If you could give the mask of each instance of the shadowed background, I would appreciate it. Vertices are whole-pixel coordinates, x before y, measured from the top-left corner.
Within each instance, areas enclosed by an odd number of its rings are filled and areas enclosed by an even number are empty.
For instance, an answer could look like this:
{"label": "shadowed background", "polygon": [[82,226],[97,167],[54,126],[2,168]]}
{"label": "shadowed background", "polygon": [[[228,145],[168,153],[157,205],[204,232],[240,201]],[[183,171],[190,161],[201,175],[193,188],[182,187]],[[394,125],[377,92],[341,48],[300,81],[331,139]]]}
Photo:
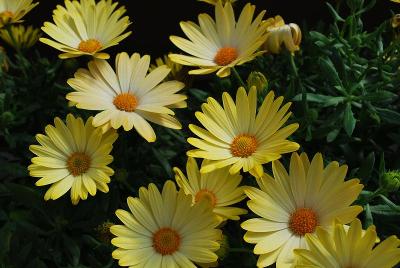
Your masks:
{"label": "shadowed background", "polygon": [[[176,50],[169,40],[169,36],[172,34],[184,36],[179,26],[179,22],[183,20],[191,20],[197,22],[197,14],[206,12],[213,17],[214,15],[213,7],[208,4],[194,0],[143,1],[139,1],[119,0],[120,5],[124,5],[127,9],[127,13],[132,23],[128,29],[132,32],[131,36],[121,42],[119,46],[113,48],[110,52],[113,54],[120,51],[126,51],[130,53],[137,52],[154,56],[159,56],[170,51]],[[280,14],[287,23],[293,22],[298,24],[304,29],[305,24],[314,28],[317,22],[327,23],[331,21],[331,17],[326,6],[327,1],[319,0],[296,1],[292,0],[255,0],[251,1],[243,0],[238,0],[235,4],[236,13],[240,12],[242,6],[248,2],[256,5],[257,9],[257,13],[264,9],[267,11],[266,18]],[[388,0],[377,0],[377,4],[372,11],[367,14],[365,21],[367,28],[372,28],[384,20],[391,17],[391,11],[400,12],[400,4],[393,3]],[[62,0],[51,1],[49,0],[41,0],[39,5],[25,18],[26,24],[32,23],[38,27],[42,25],[44,21],[52,21],[51,17],[52,11],[58,4],[63,4]],[[57,53],[51,48],[44,50],[50,54]],[[330,4],[335,5],[336,1],[330,1]],[[42,49],[46,46],[41,44]]]}

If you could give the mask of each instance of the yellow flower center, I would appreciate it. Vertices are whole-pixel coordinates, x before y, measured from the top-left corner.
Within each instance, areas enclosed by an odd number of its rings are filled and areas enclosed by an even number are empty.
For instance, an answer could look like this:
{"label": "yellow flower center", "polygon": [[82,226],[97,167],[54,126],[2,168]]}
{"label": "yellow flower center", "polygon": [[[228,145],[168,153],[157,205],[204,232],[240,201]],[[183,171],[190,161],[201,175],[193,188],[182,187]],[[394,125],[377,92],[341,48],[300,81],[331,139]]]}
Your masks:
{"label": "yellow flower center", "polygon": [[316,214],[312,209],[306,208],[300,208],[295,211],[295,212],[291,214],[289,221],[289,227],[292,232],[296,235],[299,236],[303,236],[308,233],[313,233],[315,230],[318,224],[318,219]]}
{"label": "yellow flower center", "polygon": [[256,150],[257,148],[257,141],[255,137],[251,135],[245,134],[241,134],[237,136],[236,136],[232,142],[230,146],[230,149],[233,156],[244,158],[251,156]]}
{"label": "yellow flower center", "polygon": [[0,13],[0,18],[6,20],[13,17],[14,15],[14,13],[10,11],[7,10]]}
{"label": "yellow flower center", "polygon": [[230,47],[222,47],[224,48],[220,48],[214,58],[214,61],[217,65],[224,66],[229,64],[238,58],[238,52],[236,48]]}
{"label": "yellow flower center", "polygon": [[102,48],[102,46],[100,42],[98,40],[94,39],[89,39],[85,41],[81,41],[78,47],[79,50],[83,52],[90,53],[92,53]]}
{"label": "yellow flower center", "polygon": [[132,112],[137,108],[138,102],[137,97],[129,93],[123,93],[118,95],[114,98],[113,103],[117,109],[122,110],[120,111]]}
{"label": "yellow flower center", "polygon": [[178,250],[180,245],[181,239],[178,233],[174,230],[170,228],[162,228],[157,231],[157,232],[153,234],[153,247],[155,251],[162,255],[170,255],[177,251]]}
{"label": "yellow flower center", "polygon": [[198,192],[197,193],[195,197],[195,201],[196,203],[204,199],[208,201],[212,206],[212,207],[216,207],[215,206],[217,202],[217,199],[214,193],[206,189],[203,189]]}
{"label": "yellow flower center", "polygon": [[87,154],[78,152],[75,152],[68,158],[67,163],[67,167],[69,171],[73,176],[77,176],[82,174],[86,172],[90,167],[91,159]]}

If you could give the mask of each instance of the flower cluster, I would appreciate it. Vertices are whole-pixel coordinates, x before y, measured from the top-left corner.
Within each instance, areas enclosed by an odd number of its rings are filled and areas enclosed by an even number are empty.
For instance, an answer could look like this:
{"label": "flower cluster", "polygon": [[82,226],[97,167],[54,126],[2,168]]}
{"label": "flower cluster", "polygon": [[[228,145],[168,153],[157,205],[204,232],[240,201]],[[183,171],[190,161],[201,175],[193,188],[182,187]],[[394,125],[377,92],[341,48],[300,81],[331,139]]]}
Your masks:
{"label": "flower cluster", "polygon": [[[219,77],[226,77],[234,73],[242,84],[234,93],[223,92],[221,102],[210,96],[195,115],[199,123],[187,126],[194,135],[186,140],[193,148],[187,152],[186,172],[178,167],[173,168],[176,183],[169,180],[164,183],[161,192],[153,182],[138,190],[138,197],[127,197],[127,210],[118,209],[115,214],[123,224],[108,224],[106,230],[115,236],[110,242],[116,247],[112,254],[120,266],[139,267],[191,267],[216,265],[221,244],[224,239],[221,228],[228,221],[237,221],[250,210],[252,214],[240,226],[246,231],[243,240],[254,245],[254,254],[258,255],[257,267],[265,267],[276,263],[276,267],[392,267],[400,261],[400,240],[393,235],[376,246],[377,235],[373,225],[364,231],[357,217],[364,209],[354,204],[364,187],[357,178],[347,179],[347,166],[334,161],[325,164],[321,153],[315,154],[310,161],[305,152],[298,154],[301,145],[291,139],[291,135],[299,128],[299,124],[291,121],[291,104],[270,90],[264,97],[267,81],[261,73],[248,81],[248,87],[244,84],[235,68],[267,53],[279,53],[284,47],[293,54],[300,49],[301,31],[296,24],[285,24],[281,17],[264,19],[265,11],[255,14],[256,6],[249,4],[245,5],[237,19],[231,1],[217,1],[201,0],[215,6],[215,19],[207,14],[199,14],[197,23],[187,21],[180,24],[186,38],[171,36],[171,42],[188,55],[172,53],[152,66],[150,56],[124,52],[117,53],[113,66],[106,60],[111,57],[104,50],[116,45],[131,34],[125,30],[131,25],[125,9],[110,0],[66,0],[53,11],[53,22],[45,22],[42,31],[49,36],[40,41],[62,52],[61,59],[83,56],[92,57],[85,68],[79,68],[67,82],[72,89],[65,97],[72,105],[84,110],[97,111],[95,115],[86,119],[69,114],[64,121],[57,117],[44,130],[45,134],[36,134],[37,144],[28,147],[34,155],[28,168],[30,176],[37,178],[36,186],[49,186],[44,196],[45,200],[57,200],[69,191],[71,202],[75,205],[100,191],[107,194],[114,171],[109,165],[114,161],[111,153],[119,131],[135,131],[148,142],[156,141],[156,133],[150,123],[173,129],[183,128],[173,110],[187,107],[187,96],[181,92],[185,87],[184,81],[174,80],[183,69],[183,65],[198,68],[190,70],[188,74],[199,75],[214,73]],[[32,28],[11,27],[36,5],[29,0],[0,1],[0,36],[12,45],[18,39],[18,49],[30,47],[39,36]],[[288,168],[281,160],[291,153]],[[247,198],[247,210],[240,202]],[[257,182],[248,184],[244,178]],[[202,158],[200,166],[195,158]]]}

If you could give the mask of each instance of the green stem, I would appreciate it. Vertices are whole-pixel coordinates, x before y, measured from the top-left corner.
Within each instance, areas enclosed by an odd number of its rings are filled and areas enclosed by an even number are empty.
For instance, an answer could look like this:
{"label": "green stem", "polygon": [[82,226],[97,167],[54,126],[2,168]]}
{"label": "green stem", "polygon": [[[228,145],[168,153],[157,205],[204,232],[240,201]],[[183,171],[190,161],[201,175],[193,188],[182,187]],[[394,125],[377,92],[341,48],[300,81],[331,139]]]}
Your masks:
{"label": "green stem", "polygon": [[235,77],[238,81],[240,85],[246,89],[246,85],[240,76],[235,67],[232,67],[232,70]]}
{"label": "green stem", "polygon": [[308,107],[307,96],[306,91],[302,84],[299,76],[297,67],[295,63],[293,54],[291,54],[290,57],[290,63],[293,73],[294,74],[296,83],[301,90],[302,96],[302,103],[304,110],[304,114],[307,121]]}

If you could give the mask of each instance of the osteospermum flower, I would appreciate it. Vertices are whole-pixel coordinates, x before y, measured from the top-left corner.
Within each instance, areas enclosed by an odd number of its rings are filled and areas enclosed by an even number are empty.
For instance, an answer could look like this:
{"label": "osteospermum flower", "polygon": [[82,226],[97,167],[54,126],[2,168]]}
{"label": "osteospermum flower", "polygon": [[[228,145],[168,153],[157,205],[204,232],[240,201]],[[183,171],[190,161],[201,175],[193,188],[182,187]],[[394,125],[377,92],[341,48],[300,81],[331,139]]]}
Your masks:
{"label": "osteospermum flower", "polygon": [[88,194],[95,196],[97,189],[105,193],[109,191],[108,184],[110,181],[110,177],[114,172],[108,165],[114,160],[110,154],[112,146],[118,135],[114,130],[103,134],[101,130],[92,126],[92,118],[89,118],[85,124],[81,118],[76,118],[70,114],[67,117],[66,124],[59,118],[54,118],[54,125],[48,125],[45,129],[46,135],[41,134],[37,134],[36,138],[40,145],[32,145],[28,148],[37,156],[32,158],[32,163],[28,168],[31,176],[40,178],[36,183],[37,186],[51,185],[44,197],[45,200],[54,200],[64,195],[67,191],[71,190],[71,199],[73,204],[77,204],[80,199],[87,200]]}
{"label": "osteospermum flower", "polygon": [[356,219],[351,224],[348,230],[341,224],[336,224],[331,232],[318,227],[315,235],[306,234],[306,241],[309,249],[296,249],[295,252],[297,262],[294,267],[317,267],[332,268],[343,267],[372,268],[390,268],[395,267],[400,261],[400,240],[394,235],[388,238],[374,247],[377,236],[374,226],[370,226],[365,232],[363,232],[360,220]]}
{"label": "osteospermum flower", "polygon": [[236,97],[236,105],[228,93],[224,92],[222,96],[223,100],[223,107],[214,99],[210,97],[202,106],[202,112],[196,112],[196,117],[206,129],[193,125],[189,126],[190,130],[200,138],[189,138],[187,142],[200,149],[187,151],[188,156],[208,159],[213,160],[202,166],[201,172],[206,173],[226,166],[230,166],[229,172],[232,174],[238,173],[241,169],[246,172],[250,171],[257,176],[262,176],[263,172],[262,164],[281,158],[281,154],[296,151],[300,146],[296,143],[285,139],[298,128],[298,124],[291,124],[282,128],[285,123],[292,114],[287,112],[291,104],[290,102],[281,107],[284,97],[280,97],[274,100],[274,94],[272,91],[266,96],[257,114],[257,91],[255,87],[251,87],[248,96],[244,88],[239,88]]}
{"label": "osteospermum flower", "polygon": [[15,43],[9,34],[7,30],[2,29],[1,31],[0,29],[0,38],[5,42],[16,49],[27,49],[31,47],[36,44],[41,34],[40,29],[34,28],[31,26],[26,27],[22,25],[17,25],[19,26],[11,26],[10,30],[13,37],[15,41]]}
{"label": "osteospermum flower", "polygon": [[120,266],[141,267],[196,267],[194,263],[211,263],[216,261],[218,257],[214,252],[218,250],[222,232],[216,228],[219,223],[206,201],[192,205],[191,197],[186,195],[182,190],[177,192],[173,181],[166,181],[161,194],[154,184],[150,184],[148,188],[141,187],[139,191],[139,198],[128,197],[127,202],[130,211],[117,210],[116,215],[125,225],[114,225],[109,229],[116,237],[111,241],[114,246],[118,247],[112,254],[113,258],[118,259]]}
{"label": "osteospermum flower", "polygon": [[357,198],[363,187],[358,179],[344,180],[347,170],[347,165],[339,166],[338,162],[331,162],[325,169],[321,154],[316,154],[310,163],[306,154],[293,153],[290,162],[289,175],[279,161],[274,161],[272,167],[274,178],[266,174],[257,181],[261,190],[253,187],[245,188],[245,193],[251,199],[247,205],[253,212],[262,217],[248,220],[242,223],[242,228],[247,231],[244,237],[245,241],[255,244],[254,253],[260,256],[257,263],[258,267],[265,267],[276,262],[278,268],[291,267],[293,260],[293,248],[305,248],[305,234],[314,234],[317,227],[329,228],[337,220],[343,224],[351,222],[362,210],[361,206],[350,206]]}
{"label": "osteospermum flower", "polygon": [[123,33],[130,24],[128,16],[121,17],[126,11],[123,6],[116,9],[117,5],[110,0],[102,0],[96,3],[94,0],[85,0],[75,1],[65,0],[65,7],[58,5],[53,14],[54,23],[45,22],[42,30],[53,39],[41,38],[40,41],[57,49],[65,53],[59,55],[61,59],[76,57],[84,55],[90,55],[97,58],[108,59],[109,54],[101,52],[109,47],[114,46],[131,34],[131,32]]}
{"label": "osteospermum flower", "polygon": [[226,2],[233,3],[237,1],[237,0],[197,0],[200,2],[204,2],[210,4],[215,5],[220,1],[222,2],[222,4],[228,3]]}
{"label": "osteospermum flower", "polygon": [[[236,174],[232,175],[228,173],[228,168],[224,168],[205,174],[201,174],[195,159],[189,157],[187,163],[186,168],[187,178],[179,168],[174,168],[176,181],[186,194],[191,195],[193,204],[206,199],[213,208],[214,213],[218,215],[223,220],[231,219],[232,220],[240,220],[239,215],[246,214],[247,210],[230,206],[241,201],[246,197],[243,190],[243,187],[239,186],[242,179],[242,175]],[[203,163],[207,163],[207,159]]]}
{"label": "osteospermum flower", "polygon": [[77,91],[70,93],[65,97],[79,108],[83,109],[103,111],[96,115],[93,121],[94,126],[99,126],[108,125],[113,128],[117,129],[123,126],[124,130],[129,131],[134,127],[140,135],[150,142],[156,141],[156,136],[153,129],[146,120],[169,128],[180,129],[182,125],[173,117],[174,113],[170,108],[179,108],[186,107],[186,95],[175,94],[184,87],[183,83],[175,81],[162,82],[171,70],[164,65],[157,68],[147,74],[150,62],[150,56],[146,55],[142,57],[136,53],[129,57],[127,53],[119,53],[115,59],[116,73],[112,68],[105,60],[96,59],[88,64],[88,70],[84,69],[79,69],[75,74],[75,78],[69,79],[68,84]]}
{"label": "osteospermum flower", "polygon": [[32,4],[33,0],[0,0],[0,28],[8,24],[22,22],[22,18],[37,5],[40,3],[33,3]]}
{"label": "osteospermum flower", "polygon": [[260,23],[266,11],[263,11],[253,20],[255,9],[255,5],[247,4],[243,9],[237,22],[236,22],[232,5],[228,2],[223,6],[220,0],[215,5],[215,21],[207,14],[200,14],[198,18],[199,25],[189,22],[181,22],[181,28],[190,40],[175,36],[171,36],[170,39],[175,45],[190,55],[171,54],[170,58],[174,61],[184,65],[197,66],[201,69],[189,71],[189,74],[206,74],[216,72],[218,76],[223,77],[230,75],[230,69],[235,66],[252,60],[263,52],[257,51],[264,42],[266,35],[265,27]]}

